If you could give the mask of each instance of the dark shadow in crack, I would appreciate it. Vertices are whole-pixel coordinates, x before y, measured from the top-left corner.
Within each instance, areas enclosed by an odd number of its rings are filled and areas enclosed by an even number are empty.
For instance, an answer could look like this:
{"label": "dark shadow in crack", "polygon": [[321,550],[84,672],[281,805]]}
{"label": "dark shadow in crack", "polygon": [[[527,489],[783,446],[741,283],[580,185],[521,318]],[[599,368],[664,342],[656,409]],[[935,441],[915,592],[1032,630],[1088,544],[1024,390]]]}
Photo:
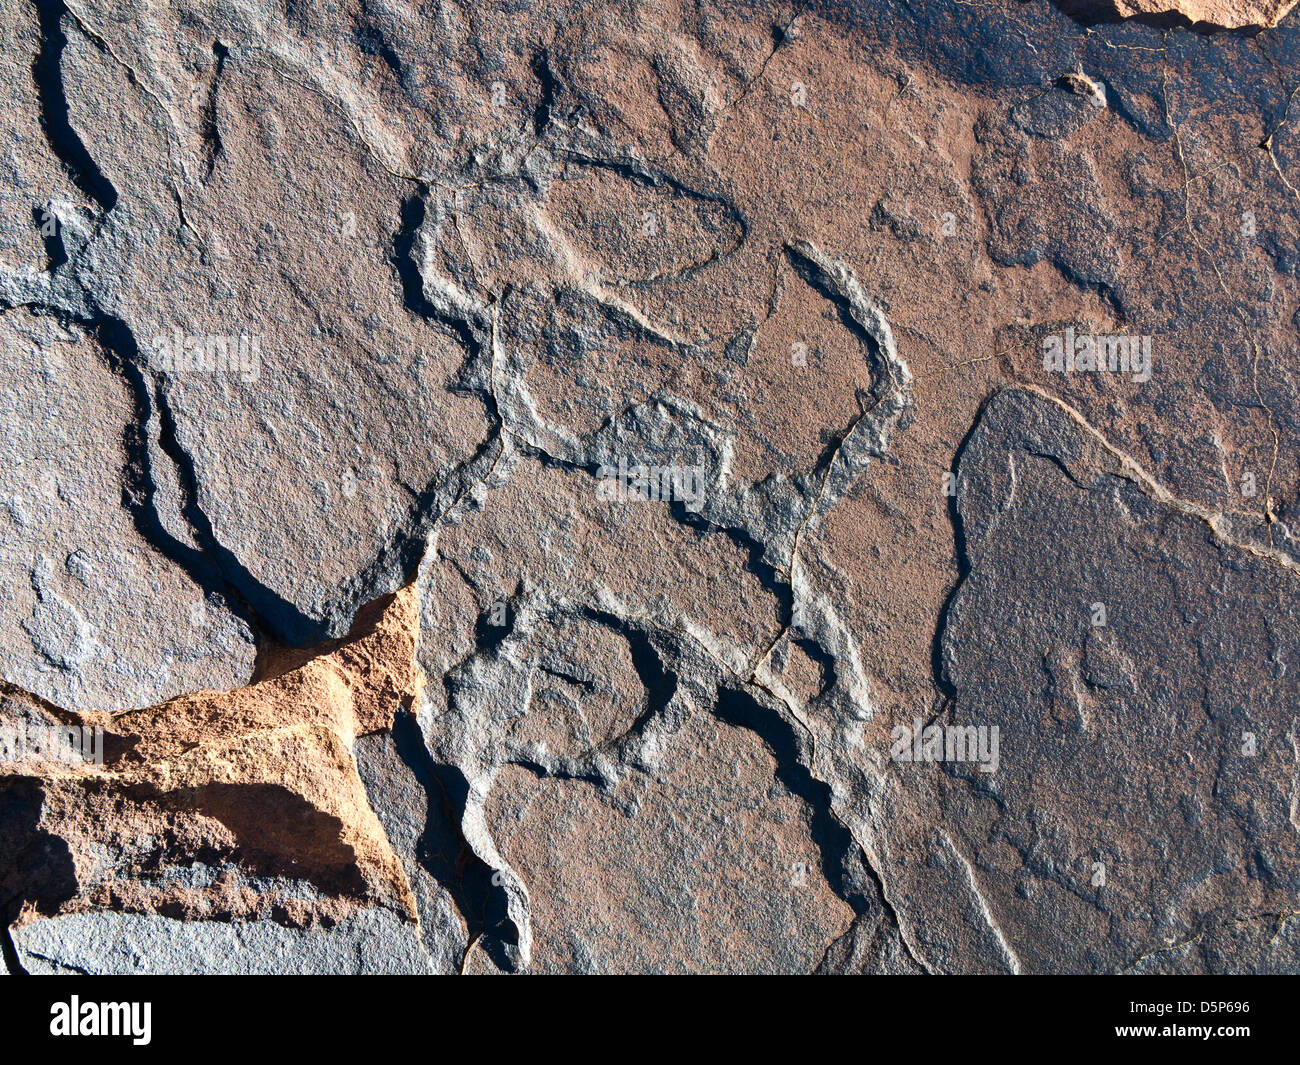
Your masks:
{"label": "dark shadow in crack", "polygon": [[30,975],[22,965],[15,946],[10,928],[7,924],[0,924],[0,959],[8,975]]}
{"label": "dark shadow in crack", "polygon": [[[870,395],[873,404],[882,400],[887,393],[887,386],[894,383],[893,367],[878,336],[856,319],[851,301],[839,288],[835,279],[825,271],[821,265],[801,253],[797,248],[787,245],[785,254],[796,275],[835,307],[844,326],[865,348],[868,354],[868,364],[874,375]],[[838,444],[833,446],[831,453],[838,448]]]}
{"label": "dark shadow in crack", "polygon": [[550,62],[549,53],[543,49],[534,56],[532,63],[532,70],[539,84],[541,95],[533,114],[533,123],[534,135],[540,137],[550,123],[555,112],[560,89],[559,83]]}
{"label": "dark shadow in crack", "polygon": [[[135,418],[124,434],[128,468],[124,472],[123,503],[143,537],[186,572],[206,592],[214,593],[255,632],[297,648],[321,642],[327,634],[321,621],[311,618],[256,579],[229,549],[218,541],[210,521],[198,503],[198,478],[193,460],[178,440],[176,423],[164,394],[155,395],[147,380],[137,342],[129,327],[120,319],[102,313],[89,322],[109,358],[111,369],[126,381],[132,394]],[[183,498],[181,511],[199,547],[181,542],[165,527],[158,512],[146,430],[155,409],[158,416],[159,446],[175,467]]]}
{"label": "dark shadow in crack", "polygon": [[107,212],[114,207],[118,198],[117,190],[101,171],[71,124],[61,65],[63,53],[68,42],[61,24],[67,12],[64,0],[35,0],[41,39],[39,51],[32,65],[33,79],[41,105],[42,123],[52,150],[64,164],[76,186]]}
{"label": "dark shadow in crack", "polygon": [[8,929],[26,906],[43,915],[51,915],[78,893],[77,877],[72,855],[65,841],[41,829],[40,822],[44,793],[39,781],[25,777],[9,777],[0,782],[0,926],[4,931],[0,946],[11,972],[23,972]]}
{"label": "dark shadow in crack", "polygon": [[217,102],[218,88],[226,67],[230,50],[219,41],[214,41],[212,48],[214,63],[214,69],[202,119],[202,138],[204,159],[205,183],[212,178],[218,160],[225,151],[218,122]]}
{"label": "dark shadow in crack", "polygon": [[505,893],[491,882],[493,871],[474,854],[459,831],[459,812],[465,808],[468,790],[463,777],[453,768],[436,764],[431,757],[414,714],[399,711],[394,720],[392,735],[397,753],[428,797],[425,824],[416,842],[414,859],[450,894],[465,922],[470,945],[477,941],[497,967],[507,972],[514,968],[506,948],[517,944],[517,932],[507,915]]}
{"label": "dark shadow in crack", "polygon": [[941,606],[932,641],[931,660],[934,683],[943,695],[950,699],[957,699],[957,690],[944,674],[942,648],[950,611],[956,597],[971,571],[965,531],[958,507],[962,458],[982,420],[988,406],[997,393],[985,398],[954,455],[952,466],[953,477],[957,487],[953,494],[947,497],[948,512],[954,535],[954,550],[958,573],[957,578]]}
{"label": "dark shadow in crack", "polygon": [[776,778],[790,793],[803,800],[810,812],[812,836],[822,859],[822,873],[830,887],[858,914],[879,912],[882,906],[879,886],[865,864],[859,860],[860,848],[849,830],[831,810],[831,787],[815,779],[799,759],[799,744],[795,729],[776,712],[763,706],[750,695],[734,689],[720,691],[713,715],[725,723],[751,731],[761,739],[776,759]]}
{"label": "dark shadow in crack", "polygon": [[68,261],[68,257],[65,246],[59,231],[59,222],[50,228],[51,217],[46,208],[34,207],[32,211],[33,221],[41,235],[46,257],[45,270],[52,274]]}
{"label": "dark shadow in crack", "polygon": [[480,353],[484,345],[467,322],[443,314],[425,297],[423,277],[414,254],[417,240],[427,212],[426,189],[422,187],[403,201],[400,212],[400,227],[393,240],[392,261],[400,282],[404,305],[411,314],[450,330],[472,358]]}

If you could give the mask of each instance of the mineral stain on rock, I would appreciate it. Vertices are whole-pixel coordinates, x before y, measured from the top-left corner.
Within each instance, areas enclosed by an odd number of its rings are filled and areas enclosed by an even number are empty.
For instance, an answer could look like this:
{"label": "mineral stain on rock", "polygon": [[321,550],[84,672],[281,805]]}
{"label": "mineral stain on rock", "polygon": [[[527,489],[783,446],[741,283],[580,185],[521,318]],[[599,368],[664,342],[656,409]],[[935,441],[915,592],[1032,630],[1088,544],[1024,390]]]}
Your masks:
{"label": "mineral stain on rock", "polygon": [[1138,19],[1161,25],[1187,24],[1212,29],[1274,28],[1295,5],[1295,0],[1064,0],[1061,6],[1073,14],[1095,19]]}
{"label": "mineral stain on rock", "polygon": [[[4,886],[20,928],[31,920],[103,907],[173,917],[220,919],[270,917],[298,926],[335,921],[363,906],[383,905],[413,920],[415,903],[402,870],[366,797],[352,751],[358,737],[392,728],[395,715],[412,711],[424,682],[414,658],[419,626],[413,589],[407,588],[363,608],[350,635],[309,651],[276,650],[265,654],[259,679],[244,688],[182,696],[151,708],[73,715],[8,685],[3,692],[4,723],[14,729],[44,725],[102,730],[102,764],[83,758],[68,764],[41,754],[0,765],[6,789],[23,791],[29,824],[6,833],[14,850]],[[23,860],[23,853],[57,838],[70,861],[71,891],[51,893],[45,872]]]}

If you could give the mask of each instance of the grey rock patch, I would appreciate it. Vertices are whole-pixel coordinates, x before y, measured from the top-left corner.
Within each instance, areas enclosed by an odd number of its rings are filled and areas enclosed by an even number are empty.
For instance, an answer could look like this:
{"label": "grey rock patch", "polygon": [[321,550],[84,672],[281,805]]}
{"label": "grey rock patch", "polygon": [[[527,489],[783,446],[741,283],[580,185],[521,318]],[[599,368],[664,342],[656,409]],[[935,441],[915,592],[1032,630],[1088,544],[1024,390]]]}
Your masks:
{"label": "grey rock patch", "polygon": [[12,930],[15,947],[25,971],[34,974],[82,973],[100,975],[248,975],[287,974],[306,975],[425,974],[434,971],[414,926],[388,910],[377,908],[356,913],[333,928],[294,929],[269,921],[245,922],[179,921],[164,917],[100,912],[45,918]]}
{"label": "grey rock patch", "polygon": [[[966,762],[938,768],[947,828],[968,855],[992,920],[1028,971],[1120,971],[1155,953],[1251,915],[1300,909],[1300,856],[1292,813],[1297,768],[1294,741],[1300,586],[1279,561],[1216,541],[1203,521],[1144,494],[1059,406],[1032,394],[1008,390],[990,401],[962,454],[957,504],[971,568],[949,606],[942,647],[944,676],[956,692],[940,722],[1000,728],[1001,767],[989,774]],[[934,917],[913,899],[917,922]]]}
{"label": "grey rock patch", "polygon": [[194,689],[238,687],[251,675],[254,656],[252,631],[221,598],[204,590],[183,568],[145,540],[122,500],[136,490],[130,441],[134,416],[129,389],[94,336],[17,309],[0,318],[0,329],[7,352],[0,409],[0,574],[0,633],[5,679],[68,709],[107,711],[154,704]]}

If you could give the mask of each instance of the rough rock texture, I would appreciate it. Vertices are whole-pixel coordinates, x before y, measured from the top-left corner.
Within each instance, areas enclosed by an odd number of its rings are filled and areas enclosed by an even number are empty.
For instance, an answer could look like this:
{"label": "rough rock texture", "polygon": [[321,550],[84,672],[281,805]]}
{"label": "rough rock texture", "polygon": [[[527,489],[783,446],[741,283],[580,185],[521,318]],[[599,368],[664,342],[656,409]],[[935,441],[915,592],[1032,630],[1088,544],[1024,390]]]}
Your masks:
{"label": "rough rock texture", "polygon": [[1287,3],[1001,0],[487,3],[4,0],[0,244],[0,667],[0,730],[103,729],[103,764],[0,751],[0,947],[12,972],[589,972],[1168,973],[1300,971],[1300,616],[1300,290],[1300,26]]}
{"label": "rough rock texture", "polygon": [[1120,17],[1157,18],[1164,16],[1181,17],[1191,23],[1223,28],[1274,27],[1294,6],[1296,0],[1263,0],[1259,2],[1240,2],[1236,0],[1114,0],[1115,13]]}
{"label": "rough rock texture", "polygon": [[[294,927],[336,922],[364,906],[383,906],[416,924],[416,904],[406,874],[368,800],[353,751],[359,736],[393,728],[395,713],[411,713],[424,682],[414,659],[418,629],[414,591],[408,588],[366,607],[350,637],[307,652],[281,651],[268,655],[265,677],[242,689],[186,695],[148,709],[73,716],[8,684],[0,695],[0,719],[11,728],[78,723],[102,730],[102,765],[93,758],[63,761],[42,750],[0,763],[4,794],[4,896],[22,902],[18,929],[50,916],[72,914],[98,908],[195,920],[269,918]],[[100,927],[73,920],[72,928]]]}

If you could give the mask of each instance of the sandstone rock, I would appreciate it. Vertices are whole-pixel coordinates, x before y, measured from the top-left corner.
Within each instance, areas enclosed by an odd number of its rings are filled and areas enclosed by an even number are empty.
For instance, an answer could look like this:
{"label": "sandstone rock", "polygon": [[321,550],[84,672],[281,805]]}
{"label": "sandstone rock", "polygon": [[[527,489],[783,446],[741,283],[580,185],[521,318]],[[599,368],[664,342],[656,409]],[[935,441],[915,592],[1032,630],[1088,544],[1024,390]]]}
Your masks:
{"label": "sandstone rock", "polygon": [[1252,27],[1274,27],[1294,6],[1294,0],[1264,0],[1260,2],[1241,2],[1237,0],[1114,0],[1115,12],[1122,17],[1161,16],[1180,16],[1191,23],[1233,29]]}
{"label": "sandstone rock", "polygon": [[298,928],[337,922],[366,905],[382,904],[411,923],[416,921],[416,904],[405,873],[367,799],[353,752],[358,737],[393,728],[395,714],[411,712],[424,681],[414,662],[418,623],[413,592],[409,588],[363,609],[349,637],[309,652],[282,650],[265,655],[264,677],[241,689],[185,695],[151,708],[72,715],[8,685],[3,696],[4,725],[11,731],[66,727],[98,731],[71,759],[59,759],[46,750],[19,748],[0,763],[8,801],[5,808],[5,895],[20,927],[34,920],[102,908],[191,919],[273,919]]}

